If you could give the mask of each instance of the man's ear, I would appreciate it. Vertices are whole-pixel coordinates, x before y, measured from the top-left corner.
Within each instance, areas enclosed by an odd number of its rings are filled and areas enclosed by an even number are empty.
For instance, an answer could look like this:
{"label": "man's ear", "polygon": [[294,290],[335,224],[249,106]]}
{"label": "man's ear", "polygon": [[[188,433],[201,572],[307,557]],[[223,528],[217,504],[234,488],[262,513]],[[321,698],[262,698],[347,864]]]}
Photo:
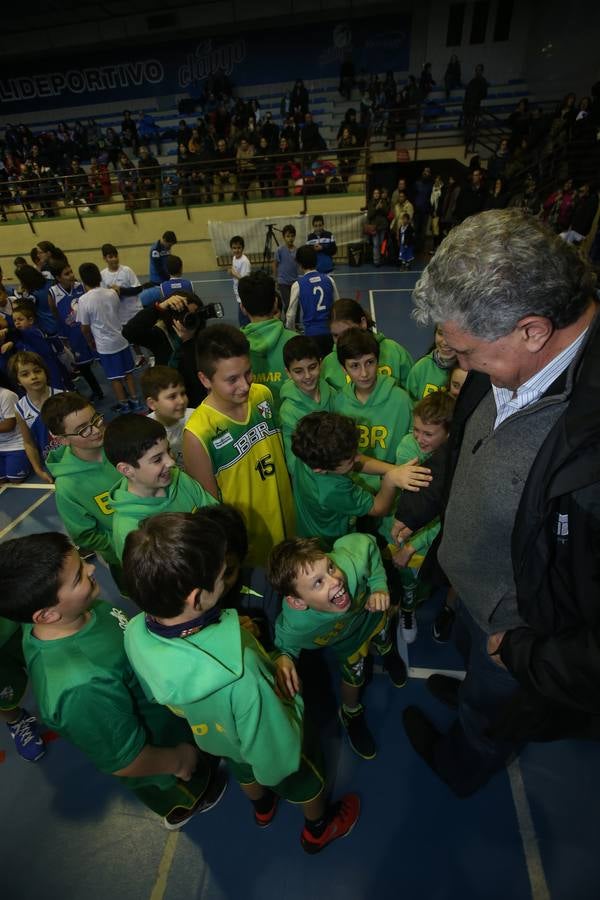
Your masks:
{"label": "man's ear", "polygon": [[533,316],[527,316],[520,320],[517,327],[520,328],[522,337],[526,344],[527,349],[532,353],[538,352],[543,348],[554,332],[554,326],[548,317],[531,315]]}
{"label": "man's ear", "polygon": [[35,611],[32,617],[33,623],[37,625],[46,625],[53,624],[61,620],[62,617],[58,605],[47,607]]}
{"label": "man's ear", "polygon": [[307,604],[300,598],[288,595],[285,597],[285,601],[291,609],[302,610],[308,609]]}
{"label": "man's ear", "polygon": [[198,379],[204,388],[209,391],[211,390],[211,380],[202,372],[198,370],[197,375]]}
{"label": "man's ear", "polygon": [[150,410],[154,412],[156,409],[156,405],[157,401],[152,397],[146,397],[145,400],[147,406]]}

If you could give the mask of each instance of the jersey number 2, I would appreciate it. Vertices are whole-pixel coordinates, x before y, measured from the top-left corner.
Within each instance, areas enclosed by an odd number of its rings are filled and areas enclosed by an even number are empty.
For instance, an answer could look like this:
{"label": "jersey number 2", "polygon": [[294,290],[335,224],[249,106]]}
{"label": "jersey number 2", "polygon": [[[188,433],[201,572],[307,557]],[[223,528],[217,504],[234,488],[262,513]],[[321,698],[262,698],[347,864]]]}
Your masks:
{"label": "jersey number 2", "polygon": [[327,308],[323,301],[324,299],[324,289],[320,286],[314,286],[313,289],[313,295],[314,297],[318,296],[316,307],[316,311],[321,312],[326,312]]}

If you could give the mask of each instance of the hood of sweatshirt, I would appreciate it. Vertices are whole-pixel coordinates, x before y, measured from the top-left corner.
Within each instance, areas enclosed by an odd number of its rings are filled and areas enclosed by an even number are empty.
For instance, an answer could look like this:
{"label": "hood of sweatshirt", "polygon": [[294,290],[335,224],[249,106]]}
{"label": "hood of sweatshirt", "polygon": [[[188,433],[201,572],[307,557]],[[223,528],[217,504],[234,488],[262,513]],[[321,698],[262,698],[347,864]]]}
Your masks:
{"label": "hood of sweatshirt", "polygon": [[205,698],[240,679],[244,670],[242,642],[238,615],[235,610],[226,609],[221,612],[220,621],[184,638],[167,638],[149,632],[146,627],[144,614],[138,615],[128,623],[125,638],[125,643],[128,655],[141,681],[147,688],[147,694],[163,705],[180,706],[195,703]]}
{"label": "hood of sweatshirt", "polygon": [[352,382],[345,385],[342,392],[344,396],[348,401],[348,405],[361,409],[365,406],[373,407],[379,405],[385,405],[388,401],[392,392],[397,386],[395,380],[391,377],[387,375],[378,375],[374,389],[365,403],[363,403],[357,399],[354,386]]}
{"label": "hood of sweatshirt", "polygon": [[273,318],[249,324],[243,328],[243,332],[251,343],[251,349],[253,353],[268,356],[277,346],[281,340],[285,330],[282,321],[277,318]]}
{"label": "hood of sweatshirt", "polygon": [[119,473],[106,458],[103,451],[101,460],[96,462],[85,461],[81,459],[74,454],[69,446],[61,446],[49,452],[46,461],[46,465],[49,471],[55,479],[61,476],[80,475],[85,475],[88,479],[94,470],[114,471],[114,482],[117,482],[121,477]]}
{"label": "hood of sweatshirt", "polygon": [[294,401],[295,405],[306,410],[306,414],[313,412],[317,409],[322,409],[329,410],[331,406],[331,399],[334,392],[327,382],[322,377],[319,382],[320,398],[320,402],[317,404],[309,397],[301,391],[291,379],[286,380],[281,386],[280,395],[281,401],[288,399]]}
{"label": "hood of sweatshirt", "polygon": [[141,497],[129,491],[127,478],[122,478],[110,491],[109,503],[115,512],[126,510],[126,515],[140,519],[172,509],[174,498],[178,495],[181,470],[176,467],[171,467],[171,481],[167,488],[164,496]]}

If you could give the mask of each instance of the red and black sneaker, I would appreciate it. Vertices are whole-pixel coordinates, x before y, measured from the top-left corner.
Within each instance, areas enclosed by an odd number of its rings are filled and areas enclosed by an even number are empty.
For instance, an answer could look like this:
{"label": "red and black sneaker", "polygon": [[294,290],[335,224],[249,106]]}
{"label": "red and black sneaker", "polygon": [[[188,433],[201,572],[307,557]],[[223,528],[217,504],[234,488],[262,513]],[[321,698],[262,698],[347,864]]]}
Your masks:
{"label": "red and black sneaker", "polygon": [[261,828],[265,828],[269,826],[274,818],[278,807],[279,797],[276,793],[270,791],[272,803],[270,808],[264,812],[258,812],[255,807],[254,812],[255,824]]}
{"label": "red and black sneaker", "polygon": [[351,832],[359,818],[360,810],[360,798],[355,794],[351,793],[345,795],[337,802],[330,807],[327,816],[327,823],[321,835],[317,837],[311,833],[306,824],[301,835],[301,843],[304,850],[311,855],[319,852],[335,840],[346,836]]}

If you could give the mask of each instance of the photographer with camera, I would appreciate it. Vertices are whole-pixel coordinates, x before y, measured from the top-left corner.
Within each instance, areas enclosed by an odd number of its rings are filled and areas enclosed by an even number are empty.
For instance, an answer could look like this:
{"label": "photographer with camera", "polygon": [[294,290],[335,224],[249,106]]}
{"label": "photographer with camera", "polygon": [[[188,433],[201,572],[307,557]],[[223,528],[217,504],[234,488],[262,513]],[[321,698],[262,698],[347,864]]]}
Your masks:
{"label": "photographer with camera", "polygon": [[221,303],[213,303],[205,305],[199,297],[191,292],[182,291],[140,310],[123,328],[123,334],[130,343],[134,342],[148,348],[154,357],[157,365],[171,365],[181,373],[184,381],[190,405],[195,407],[205,398],[206,392],[197,378],[194,348],[196,334],[204,328],[208,319],[223,317],[223,308]]}

